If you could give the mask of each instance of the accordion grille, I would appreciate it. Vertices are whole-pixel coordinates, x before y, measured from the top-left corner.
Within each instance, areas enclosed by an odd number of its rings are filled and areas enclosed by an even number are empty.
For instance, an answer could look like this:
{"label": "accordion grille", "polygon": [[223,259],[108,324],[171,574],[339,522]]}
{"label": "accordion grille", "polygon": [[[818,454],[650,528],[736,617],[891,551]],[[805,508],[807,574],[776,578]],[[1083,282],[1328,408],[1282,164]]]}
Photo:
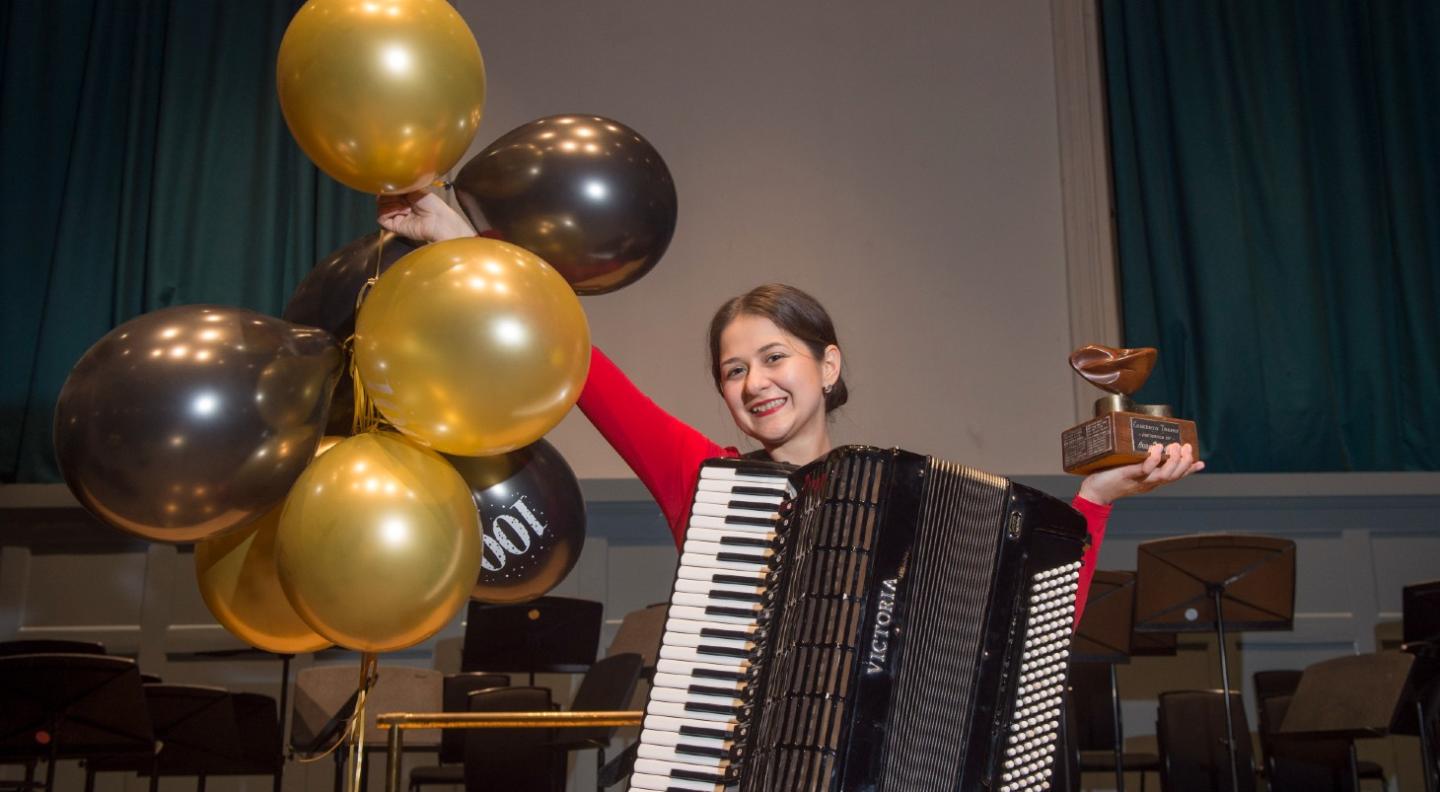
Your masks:
{"label": "accordion grille", "polygon": [[904,617],[909,633],[906,652],[899,660],[906,672],[897,676],[886,756],[905,758],[887,762],[881,790],[944,789],[954,784],[964,760],[969,737],[979,649],[986,624],[992,571],[1003,532],[981,528],[1001,524],[1006,504],[1007,481],[990,474],[932,459],[909,572],[910,599]]}
{"label": "accordion grille", "polygon": [[874,545],[884,466],[873,459],[849,457],[840,462],[824,480],[824,492],[803,496],[792,516],[778,568],[783,569],[785,598],[773,606],[778,619],[764,640],[772,645],[765,667],[752,668],[752,674],[762,676],[763,715],[757,727],[754,756],[747,762],[756,770],[743,786],[747,792],[786,792],[827,787],[845,742],[847,708],[853,696],[865,592],[869,583],[870,557]]}

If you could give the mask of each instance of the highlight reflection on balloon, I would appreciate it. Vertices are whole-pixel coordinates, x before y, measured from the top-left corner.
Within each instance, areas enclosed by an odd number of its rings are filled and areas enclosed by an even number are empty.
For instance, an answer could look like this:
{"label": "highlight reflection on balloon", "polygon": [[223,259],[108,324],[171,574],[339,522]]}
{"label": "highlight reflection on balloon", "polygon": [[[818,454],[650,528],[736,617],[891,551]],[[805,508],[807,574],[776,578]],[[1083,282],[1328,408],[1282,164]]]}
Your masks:
{"label": "highlight reflection on balloon", "polygon": [[454,166],[467,149],[480,123],[487,85],[480,49],[462,17],[444,0],[309,0],[294,16],[282,40],[277,59],[277,86],[282,112],[293,135],[306,154],[330,176],[352,188],[372,194],[409,192],[426,186]]}
{"label": "highlight reflection on balloon", "polygon": [[491,226],[502,238],[536,253],[563,275],[579,294],[599,294],[619,289],[645,275],[664,254],[676,227],[677,201],[672,176],[656,149],[635,131],[618,122],[599,116],[561,115],[534,120],[503,135],[465,165],[455,179],[457,200],[476,227]]}
{"label": "highlight reflection on balloon", "polygon": [[236,528],[262,515],[281,502],[316,450],[331,392],[340,372],[340,350],[329,334],[243,309],[190,304],[141,315],[115,328],[89,349],[71,371],[57,401],[54,431],[56,456],[67,484],[82,504],[103,521],[144,539],[186,543]]}
{"label": "highlight reflection on balloon", "polygon": [[491,457],[447,457],[469,485],[480,515],[482,543],[482,566],[471,597],[488,603],[518,603],[536,599],[560,584],[573,569],[583,549],[586,532],[585,506],[579,483],[567,462],[551,444],[543,439],[518,451]]}
{"label": "highlight reflection on balloon", "polygon": [[[389,231],[379,231],[364,236],[333,252],[318,264],[297,287],[281,315],[288,321],[323,329],[342,342],[354,333],[357,297],[368,279],[386,271],[403,256],[417,249],[419,245]],[[325,434],[349,436],[352,432],[354,413],[354,392],[351,377],[342,376],[334,389]]]}
{"label": "highlight reflection on balloon", "polygon": [[483,456],[504,453],[532,443],[558,424],[577,400],[588,372],[590,349],[588,324],[577,297],[562,277],[531,252],[493,239],[465,238],[428,245],[402,259],[385,274],[367,296],[357,319],[354,355],[363,385],[383,416],[400,431],[448,455]]}
{"label": "highlight reflection on balloon", "polygon": [[277,534],[276,555],[281,584],[295,611],[318,633],[341,646],[365,652],[384,652],[404,648],[423,641],[445,626],[466,600],[482,563],[477,514],[465,481],[441,456],[392,433],[372,432],[345,439],[320,456],[304,471],[284,505]]}

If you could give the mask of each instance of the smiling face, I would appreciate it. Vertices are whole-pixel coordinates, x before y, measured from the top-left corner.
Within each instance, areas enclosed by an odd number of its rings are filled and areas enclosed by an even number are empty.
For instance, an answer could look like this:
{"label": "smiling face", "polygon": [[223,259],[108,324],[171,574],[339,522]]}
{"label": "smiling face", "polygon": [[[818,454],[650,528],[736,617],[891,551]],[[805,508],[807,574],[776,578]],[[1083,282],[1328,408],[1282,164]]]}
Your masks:
{"label": "smiling face", "polygon": [[780,328],[769,318],[743,313],[735,317],[720,334],[719,377],[721,394],[739,429],[759,441],[775,460],[804,465],[831,449],[825,419],[825,387],[838,380],[841,364],[839,348],[830,344],[817,359],[805,342]]}

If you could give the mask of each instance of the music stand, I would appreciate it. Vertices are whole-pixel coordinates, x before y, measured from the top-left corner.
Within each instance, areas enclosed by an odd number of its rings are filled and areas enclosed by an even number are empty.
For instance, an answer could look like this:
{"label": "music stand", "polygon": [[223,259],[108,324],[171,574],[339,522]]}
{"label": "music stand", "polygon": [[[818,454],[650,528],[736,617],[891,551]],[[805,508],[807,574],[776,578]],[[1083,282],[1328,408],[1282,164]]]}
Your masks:
{"label": "music stand", "polygon": [[[1304,670],[1279,731],[1281,736],[1323,739],[1379,738],[1397,732],[1407,710],[1406,704],[1413,698],[1412,674],[1416,661],[1414,656],[1398,652],[1382,652],[1373,654],[1339,657],[1313,664]],[[1350,747],[1349,767],[1355,789],[1359,789],[1358,764],[1353,741]]]}
{"label": "music stand", "polygon": [[120,657],[76,654],[35,654],[0,657],[0,756],[47,759],[45,790],[52,790],[57,759],[100,754],[153,754],[153,732],[136,662]]}
{"label": "music stand", "polygon": [[1154,540],[1141,543],[1137,549],[1136,632],[1215,632],[1218,640],[1226,719],[1227,754],[1230,761],[1232,789],[1239,789],[1239,772],[1231,707],[1225,630],[1264,631],[1293,629],[1295,574],[1295,543],[1290,540],[1254,535],[1215,534]]}
{"label": "music stand", "polygon": [[1102,663],[1108,666],[1114,727],[1114,755],[1117,791],[1124,792],[1123,731],[1121,720],[1121,702],[1115,665],[1129,662],[1133,631],[1133,616],[1136,573],[1128,571],[1096,570],[1093,576],[1085,609],[1072,639],[1071,663]]}
{"label": "music stand", "polygon": [[603,605],[593,601],[559,597],[542,597],[531,602],[511,605],[491,605],[471,600],[468,608],[461,663],[461,672],[484,671],[489,672],[522,671],[529,673],[532,687],[536,672],[567,673],[584,673],[594,662],[598,652]]}

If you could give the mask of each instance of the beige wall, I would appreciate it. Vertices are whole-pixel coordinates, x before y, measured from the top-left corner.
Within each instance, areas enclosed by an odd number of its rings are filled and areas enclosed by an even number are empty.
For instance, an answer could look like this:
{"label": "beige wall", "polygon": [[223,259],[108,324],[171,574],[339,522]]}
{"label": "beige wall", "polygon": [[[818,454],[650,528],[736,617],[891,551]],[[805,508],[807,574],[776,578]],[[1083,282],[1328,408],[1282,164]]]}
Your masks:
{"label": "beige wall", "polygon": [[[911,2],[902,4],[781,2],[455,0],[481,42],[491,91],[476,149],[526,120],[561,112],[597,113],[628,123],[658,147],[674,174],[681,203],[675,240],[656,270],[629,289],[584,300],[595,338],[659,404],[726,444],[741,440],[709,383],[703,356],[707,319],[723,299],[766,281],[787,281],[813,292],[834,313],[844,347],[853,399],[836,422],[837,440],[902,446],[1003,473],[1056,472],[1059,431],[1073,422],[1057,132],[1050,3]],[[582,477],[628,477],[628,470],[577,412],[551,435]]]}

